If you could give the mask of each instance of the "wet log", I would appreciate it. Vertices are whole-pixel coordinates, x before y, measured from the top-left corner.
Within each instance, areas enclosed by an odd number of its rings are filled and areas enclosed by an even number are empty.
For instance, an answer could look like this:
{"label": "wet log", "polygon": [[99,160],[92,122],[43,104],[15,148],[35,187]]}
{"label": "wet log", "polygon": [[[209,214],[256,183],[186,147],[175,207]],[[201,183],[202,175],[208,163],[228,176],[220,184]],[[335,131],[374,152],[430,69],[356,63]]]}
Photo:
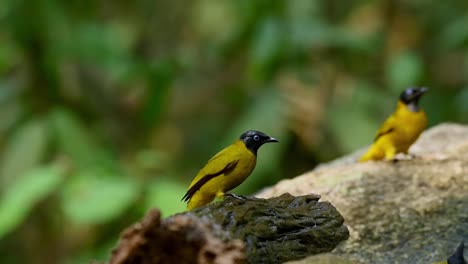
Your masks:
{"label": "wet log", "polygon": [[319,202],[320,197],[313,194],[295,197],[289,194],[284,194],[277,197],[266,199],[251,197],[228,196],[222,201],[188,212],[175,215],[165,219],[161,219],[159,212],[154,209],[147,214],[142,221],[135,224],[124,231],[117,247],[113,252],[109,263],[114,264],[141,263],[146,264],[165,263],[280,263],[291,260],[300,259],[313,254],[332,251],[341,241],[348,239],[349,235],[347,227],[343,225],[344,219],[336,209],[328,202]]}

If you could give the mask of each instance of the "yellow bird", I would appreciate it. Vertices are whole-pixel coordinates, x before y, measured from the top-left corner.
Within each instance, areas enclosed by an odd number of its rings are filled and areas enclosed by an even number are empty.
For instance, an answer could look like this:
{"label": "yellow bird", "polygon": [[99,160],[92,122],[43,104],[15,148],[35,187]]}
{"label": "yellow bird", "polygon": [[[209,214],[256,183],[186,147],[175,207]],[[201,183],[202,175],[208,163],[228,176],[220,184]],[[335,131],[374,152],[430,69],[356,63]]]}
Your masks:
{"label": "yellow bird", "polygon": [[187,208],[190,210],[207,204],[213,201],[216,197],[223,198],[225,193],[241,184],[251,173],[255,167],[258,149],[264,144],[270,142],[277,142],[279,141],[259,131],[249,130],[244,133],[231,145],[225,148],[212,157],[202,169],[197,174],[192,181],[187,192],[181,200],[188,202]]}
{"label": "yellow bird", "polygon": [[401,93],[395,112],[387,119],[378,131],[373,143],[368,150],[358,161],[363,162],[370,160],[392,160],[398,152],[407,154],[409,148],[418,138],[427,126],[427,118],[425,112],[418,106],[419,98],[429,90],[424,87],[421,88],[409,88]]}

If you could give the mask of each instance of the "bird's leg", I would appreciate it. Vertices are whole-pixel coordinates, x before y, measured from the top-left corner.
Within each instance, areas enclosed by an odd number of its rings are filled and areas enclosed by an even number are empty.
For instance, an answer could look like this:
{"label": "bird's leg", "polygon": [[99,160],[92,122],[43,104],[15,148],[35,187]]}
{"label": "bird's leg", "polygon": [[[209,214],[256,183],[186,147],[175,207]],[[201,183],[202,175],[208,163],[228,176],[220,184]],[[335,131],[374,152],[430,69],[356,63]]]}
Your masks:
{"label": "bird's leg", "polygon": [[219,199],[224,199],[226,197],[230,197],[240,200],[246,200],[246,198],[242,196],[231,193],[225,193],[221,191],[220,191],[216,193],[216,197]]}
{"label": "bird's leg", "polygon": [[389,161],[395,160],[396,153],[396,149],[393,147],[390,148],[385,151],[385,158],[388,162]]}
{"label": "bird's leg", "polygon": [[418,158],[420,157],[414,154],[410,154],[407,152],[403,152],[394,156],[394,158],[390,160],[394,163],[397,163],[399,161],[410,161]]}
{"label": "bird's leg", "polygon": [[417,155],[408,153],[408,151],[405,151],[395,157],[400,160],[413,160],[419,157]]}
{"label": "bird's leg", "polygon": [[225,193],[220,191],[216,193],[216,198],[220,199],[224,199]]}

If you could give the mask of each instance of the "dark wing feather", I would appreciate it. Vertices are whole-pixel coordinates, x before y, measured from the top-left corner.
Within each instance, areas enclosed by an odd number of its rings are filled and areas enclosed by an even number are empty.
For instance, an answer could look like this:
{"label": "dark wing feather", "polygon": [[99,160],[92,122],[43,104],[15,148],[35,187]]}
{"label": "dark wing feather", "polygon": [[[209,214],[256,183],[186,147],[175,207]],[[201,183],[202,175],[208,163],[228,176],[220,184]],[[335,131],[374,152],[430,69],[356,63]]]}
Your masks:
{"label": "dark wing feather", "polygon": [[387,130],[383,131],[379,131],[379,132],[376,136],[374,140],[374,142],[378,140],[381,137],[394,131],[395,129],[392,127]]}
{"label": "dark wing feather", "polygon": [[374,142],[376,141],[383,136],[391,133],[395,131],[395,127],[396,128],[398,123],[395,117],[395,115],[391,115],[383,124],[379,129],[376,136],[374,140]]}
{"label": "dark wing feather", "polygon": [[233,171],[238,163],[240,161],[236,160],[227,164],[223,169],[215,173],[205,175],[189,189],[182,199],[182,201],[186,202],[190,200],[193,195],[205,184],[210,180],[220,175],[226,175]]}

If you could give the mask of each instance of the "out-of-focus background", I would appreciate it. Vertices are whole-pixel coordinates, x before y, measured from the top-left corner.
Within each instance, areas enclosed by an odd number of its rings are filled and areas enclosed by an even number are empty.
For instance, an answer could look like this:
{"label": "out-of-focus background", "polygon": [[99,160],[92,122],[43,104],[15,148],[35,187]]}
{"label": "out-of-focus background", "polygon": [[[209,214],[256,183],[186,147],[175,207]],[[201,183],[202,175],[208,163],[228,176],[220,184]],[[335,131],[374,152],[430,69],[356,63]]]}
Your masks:
{"label": "out-of-focus background", "polygon": [[1,0],[0,5],[0,263],[87,263],[91,260],[105,260],[123,228],[140,218],[149,208],[160,207],[165,216],[184,210],[185,204],[180,201],[191,179],[212,155],[235,140],[245,129],[258,129],[279,139],[281,143],[265,145],[259,152],[258,166],[249,179],[233,192],[250,194],[278,181],[312,169],[316,165],[363,147],[371,141],[379,125],[393,109],[400,91],[409,86],[428,86],[431,90],[421,103],[428,113],[431,125],[447,121],[468,122],[468,2],[464,0],[436,1],[241,0],[235,1],[212,0],[182,1],[154,0],[117,1]]}

